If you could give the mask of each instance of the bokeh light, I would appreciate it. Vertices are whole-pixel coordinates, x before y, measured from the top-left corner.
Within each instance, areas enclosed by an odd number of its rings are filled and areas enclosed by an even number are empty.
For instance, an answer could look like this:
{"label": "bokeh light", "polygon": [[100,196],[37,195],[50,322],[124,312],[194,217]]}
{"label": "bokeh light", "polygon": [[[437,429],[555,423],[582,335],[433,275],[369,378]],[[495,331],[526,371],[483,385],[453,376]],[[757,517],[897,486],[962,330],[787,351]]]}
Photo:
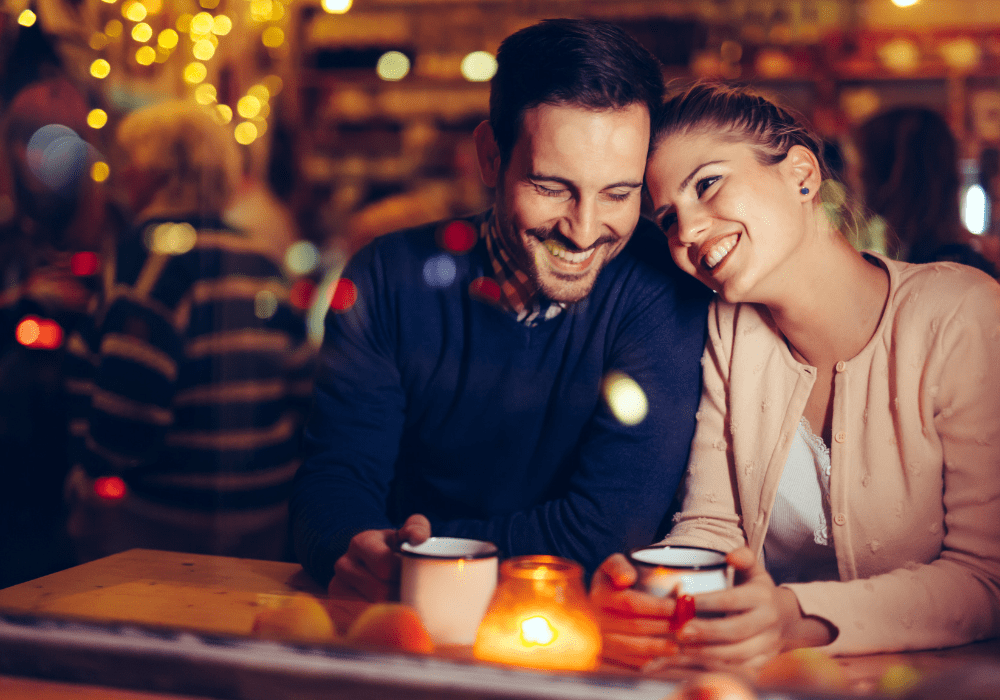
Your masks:
{"label": "bokeh light", "polygon": [[133,2],[122,7],[122,13],[123,16],[133,22],[140,22],[146,18],[148,12],[145,6],[139,2]]}
{"label": "bokeh light", "polygon": [[155,49],[147,45],[141,47],[136,51],[135,58],[137,63],[144,66],[151,65],[156,59],[157,55]]}
{"label": "bokeh light", "polygon": [[21,344],[25,346],[30,346],[37,341],[40,335],[40,326],[38,317],[34,316],[25,316],[19,323],[16,328],[15,333],[16,340]]}
{"label": "bokeh light", "polygon": [[457,220],[449,223],[442,229],[440,236],[439,245],[444,249],[450,252],[461,254],[467,252],[473,248],[477,239],[476,228],[466,221]]}
{"label": "bokeh light", "polygon": [[103,49],[108,45],[109,41],[108,36],[100,31],[92,33],[88,43],[91,49],[98,51]]}
{"label": "bokeh light", "polygon": [[[280,93],[283,87],[283,82],[279,75],[269,75],[262,80],[262,84],[266,89],[268,91],[269,97],[277,95]],[[250,94],[253,94],[251,89]]]}
{"label": "bokeh light", "polygon": [[66,194],[76,186],[88,169],[89,147],[73,130],[63,125],[49,124],[38,129],[32,136],[27,145],[27,158],[29,169],[44,185],[54,192]]}
{"label": "bokeh light", "polygon": [[333,290],[330,303],[330,308],[337,312],[344,312],[352,308],[356,302],[358,297],[358,291],[356,286],[351,280],[344,278],[340,278],[337,282]]}
{"label": "bokeh light", "polygon": [[195,100],[202,105],[209,105],[215,102],[217,98],[217,90],[215,86],[211,84],[205,83],[197,86],[194,92]]}
{"label": "bokeh light", "polygon": [[408,73],[410,69],[410,60],[406,55],[398,51],[388,51],[378,58],[376,68],[376,72],[381,79],[388,81],[398,81],[405,77]]}
{"label": "bokeh light", "polygon": [[220,123],[224,125],[231,122],[233,115],[232,109],[227,104],[217,104],[215,113]]}
{"label": "bokeh light", "polygon": [[482,82],[489,81],[495,75],[497,68],[497,62],[493,55],[485,51],[478,51],[467,54],[461,61],[460,70],[465,79],[472,82]]}
{"label": "bokeh light", "polygon": [[153,34],[153,31],[150,25],[144,22],[140,22],[133,27],[131,34],[133,40],[142,43],[149,41]]}
{"label": "bokeh light", "polygon": [[90,111],[87,116],[87,123],[91,128],[98,129],[102,128],[108,123],[108,115],[103,109],[95,108]]}
{"label": "bokeh light", "polygon": [[234,136],[236,141],[242,145],[250,145],[258,136],[258,130],[255,124],[248,121],[244,121],[237,125],[234,130]]}
{"label": "bokeh light", "polygon": [[91,167],[90,174],[92,180],[96,182],[103,182],[107,180],[110,175],[110,168],[107,162],[101,161],[95,161]]}
{"label": "bokeh light", "polygon": [[184,67],[183,74],[183,79],[189,84],[198,84],[205,80],[207,76],[207,69],[204,64],[197,62],[193,62]]}
{"label": "bokeh light", "polygon": [[316,290],[316,285],[311,279],[300,279],[293,284],[289,294],[289,303],[296,308],[304,310],[309,308]]}
{"label": "bokeh light", "polygon": [[70,270],[73,275],[80,276],[89,276],[95,274],[99,268],[99,257],[95,252],[89,251],[81,251],[72,255],[70,262]]}
{"label": "bokeh light", "polygon": [[258,98],[251,95],[246,95],[237,102],[237,113],[245,119],[251,119],[255,117],[259,114],[261,107],[261,102]]}
{"label": "bokeh light", "polygon": [[189,29],[189,33],[193,35],[205,35],[210,34],[215,23],[212,15],[206,12],[200,12],[191,19]]}
{"label": "bokeh light", "polygon": [[215,47],[212,42],[206,39],[202,39],[195,42],[192,48],[192,53],[194,57],[202,61],[210,60],[214,55],[215,51]]}
{"label": "bokeh light", "polygon": [[97,496],[103,499],[110,500],[118,500],[125,497],[127,490],[125,483],[120,477],[114,476],[103,476],[94,480],[94,491]]}
{"label": "bokeh light", "polygon": [[110,63],[104,59],[97,59],[90,65],[90,74],[94,77],[100,79],[106,78],[110,73]]}
{"label": "bokeh light", "polygon": [[27,347],[38,349],[45,349],[50,350],[59,348],[62,344],[63,336],[63,329],[56,321],[32,315],[27,315],[19,322],[15,330],[16,341]]}
{"label": "bokeh light", "polygon": [[454,282],[457,271],[457,267],[454,258],[450,255],[446,253],[433,256],[425,262],[422,271],[423,280],[430,288],[444,288],[449,286]]}
{"label": "bokeh light", "polygon": [[17,21],[19,25],[26,27],[30,27],[34,25],[37,19],[36,13],[29,9],[24,9],[19,15]]}
{"label": "bokeh light", "polygon": [[178,33],[174,29],[167,28],[160,32],[157,39],[157,42],[159,46],[165,49],[173,49],[177,46],[179,39]]}
{"label": "bokeh light", "polygon": [[207,10],[211,10],[217,8],[221,0],[198,0],[201,7]]}
{"label": "bokeh light", "polygon": [[104,33],[109,37],[114,38],[120,37],[123,31],[123,24],[120,20],[112,19],[107,22],[104,29]]}
{"label": "bokeh light", "polygon": [[284,43],[284,32],[279,27],[271,26],[266,29],[262,32],[261,39],[263,45],[269,48],[276,48],[280,46]]}
{"label": "bokeh light", "polygon": [[332,14],[343,14],[350,10],[354,0],[322,0],[322,7],[325,12]]}
{"label": "bokeh light", "polygon": [[265,320],[273,317],[278,308],[278,300],[276,295],[271,290],[261,290],[255,296],[254,305],[255,315],[260,319]]}
{"label": "bokeh light", "polygon": [[270,92],[267,86],[261,83],[259,83],[250,87],[247,91],[247,95],[254,97],[262,104],[266,103],[270,98]]}
{"label": "bokeh light", "polygon": [[197,232],[191,224],[185,223],[165,222],[147,231],[145,243],[150,251],[157,254],[172,255],[181,255],[191,250],[197,242]]}
{"label": "bokeh light", "polygon": [[189,13],[182,13],[177,18],[175,25],[178,32],[183,33],[189,33],[191,29],[191,24],[194,16]]}
{"label": "bokeh light", "polygon": [[290,272],[295,275],[303,275],[308,274],[315,270],[319,263],[319,252],[316,246],[310,241],[298,241],[287,248],[284,259],[285,265]]}
{"label": "bokeh light", "polygon": [[918,48],[912,41],[902,38],[897,38],[881,46],[877,51],[880,60],[886,67],[900,73],[907,73],[915,71],[919,67],[920,59],[920,52]]}
{"label": "bokeh light", "polygon": [[646,418],[648,411],[648,402],[644,392],[637,382],[626,374],[619,371],[611,371],[606,375],[602,384],[602,393],[609,408],[617,420],[624,425],[631,426],[639,424]]}
{"label": "bokeh light", "polygon": [[141,0],[142,3],[146,8],[149,14],[154,15],[158,14],[162,11],[163,7],[163,0]]}
{"label": "bokeh light", "polygon": [[920,0],[892,0],[892,3],[896,6],[902,8],[910,7],[916,5]]}
{"label": "bokeh light", "polygon": [[221,14],[213,19],[212,33],[218,36],[224,36],[230,33],[233,27],[233,22],[227,15]]}
{"label": "bokeh light", "polygon": [[480,277],[470,282],[469,288],[469,292],[472,297],[493,304],[499,304],[501,297],[501,290],[499,284],[494,280],[488,277]]}

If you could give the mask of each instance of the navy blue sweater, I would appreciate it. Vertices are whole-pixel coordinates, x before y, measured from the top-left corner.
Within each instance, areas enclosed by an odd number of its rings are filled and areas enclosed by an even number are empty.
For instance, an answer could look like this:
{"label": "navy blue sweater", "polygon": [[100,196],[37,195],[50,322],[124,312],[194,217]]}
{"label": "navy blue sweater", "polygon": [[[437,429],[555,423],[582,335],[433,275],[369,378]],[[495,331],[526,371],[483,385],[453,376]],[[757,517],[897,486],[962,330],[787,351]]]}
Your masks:
{"label": "navy blue sweater", "polygon": [[[343,276],[357,286],[357,300],[348,311],[328,313],[313,410],[305,431],[307,455],[295,482],[291,504],[294,540],[300,561],[317,580],[326,583],[353,535],[363,530],[397,527],[413,512],[428,516],[434,534],[492,540],[506,556],[545,552],[577,560],[590,572],[609,554],[652,541],[668,510],[686,465],[699,397],[708,290],[673,266],[662,234],[644,219],[629,244],[600,274],[590,296],[532,328],[519,323],[512,314],[470,293],[470,283],[491,273],[483,239],[469,253],[453,255],[437,246],[439,223],[381,237],[354,257]],[[624,372],[641,386],[648,403],[647,418],[630,427],[616,419],[602,395],[602,380],[612,369]]]}

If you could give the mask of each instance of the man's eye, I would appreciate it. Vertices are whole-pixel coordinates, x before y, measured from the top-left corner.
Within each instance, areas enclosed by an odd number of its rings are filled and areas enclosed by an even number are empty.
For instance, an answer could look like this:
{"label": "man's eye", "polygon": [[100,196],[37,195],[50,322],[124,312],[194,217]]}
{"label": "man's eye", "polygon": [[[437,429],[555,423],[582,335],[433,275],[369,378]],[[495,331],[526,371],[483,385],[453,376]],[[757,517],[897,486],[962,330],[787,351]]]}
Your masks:
{"label": "man's eye", "polygon": [[551,197],[560,197],[564,196],[566,191],[563,189],[553,189],[542,186],[535,184],[536,191],[541,195]]}
{"label": "man's eye", "polygon": [[618,202],[623,202],[629,199],[632,193],[630,190],[626,192],[608,192],[607,196],[611,201]]}
{"label": "man's eye", "polygon": [[721,178],[718,176],[714,176],[710,177],[707,177],[700,180],[696,183],[696,191],[698,196],[701,197],[705,191]]}

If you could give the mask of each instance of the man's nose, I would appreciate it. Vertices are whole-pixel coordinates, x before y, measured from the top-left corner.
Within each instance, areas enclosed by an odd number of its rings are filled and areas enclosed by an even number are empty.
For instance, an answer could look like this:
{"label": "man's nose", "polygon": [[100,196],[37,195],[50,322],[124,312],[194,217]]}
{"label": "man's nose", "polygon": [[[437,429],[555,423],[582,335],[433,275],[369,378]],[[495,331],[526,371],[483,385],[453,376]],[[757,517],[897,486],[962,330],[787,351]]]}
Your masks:
{"label": "man's nose", "polygon": [[602,227],[596,202],[583,200],[575,203],[567,217],[568,229],[565,233],[566,237],[571,241],[581,250],[587,250],[601,238]]}

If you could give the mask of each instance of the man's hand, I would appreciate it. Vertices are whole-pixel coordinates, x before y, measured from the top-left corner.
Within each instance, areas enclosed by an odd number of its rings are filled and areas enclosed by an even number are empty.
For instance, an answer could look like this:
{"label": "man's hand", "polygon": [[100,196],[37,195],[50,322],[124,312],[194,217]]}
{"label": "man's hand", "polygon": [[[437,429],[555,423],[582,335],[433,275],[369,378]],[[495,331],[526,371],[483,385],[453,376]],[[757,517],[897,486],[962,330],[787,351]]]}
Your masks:
{"label": "man's hand", "polygon": [[670,598],[658,598],[630,587],[636,582],[637,573],[622,554],[615,554],[604,561],[593,577],[590,595],[592,601],[599,610],[603,635],[603,656],[608,660],[635,668],[643,668],[655,660],[676,654],[677,645],[667,636],[670,630],[670,618],[674,612],[674,600]]}
{"label": "man's hand", "polygon": [[335,563],[335,575],[330,584],[330,592],[333,596],[337,587],[351,589],[370,601],[377,602],[398,598],[399,572],[399,545],[404,542],[419,544],[431,536],[431,527],[427,518],[419,513],[410,516],[399,530],[388,529],[363,531],[351,539],[347,552]]}

